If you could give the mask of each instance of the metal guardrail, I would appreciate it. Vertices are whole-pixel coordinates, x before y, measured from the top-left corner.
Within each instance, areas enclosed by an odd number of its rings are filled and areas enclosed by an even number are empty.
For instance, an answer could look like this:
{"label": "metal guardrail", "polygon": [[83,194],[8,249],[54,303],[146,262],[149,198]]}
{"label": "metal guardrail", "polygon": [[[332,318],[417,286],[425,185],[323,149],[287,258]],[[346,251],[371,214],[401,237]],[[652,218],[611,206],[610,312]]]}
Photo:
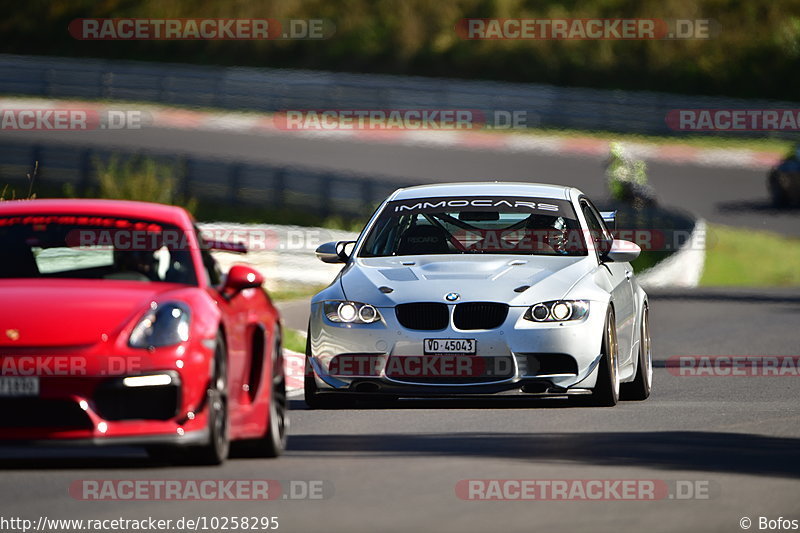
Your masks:
{"label": "metal guardrail", "polygon": [[[254,110],[268,112],[298,109],[470,109],[491,113],[496,110],[524,111],[537,118],[527,126],[619,131],[640,134],[673,134],[664,120],[671,109],[692,108],[734,109],[739,108],[793,108],[792,103],[673,95],[660,93],[609,91],[514,83],[232,67],[209,67],[186,65],[0,54],[0,93],[51,98],[104,99],[159,102],[168,105]],[[258,165],[202,159],[158,152],[135,153],[182,164],[181,188],[188,196],[236,205],[248,204],[277,209],[312,209],[318,215],[364,215],[400,184],[373,175],[363,176],[283,166]],[[0,183],[19,183],[37,160],[40,165],[40,185],[59,187],[70,182],[79,194],[88,190],[94,182],[94,158],[107,159],[112,152],[99,149],[5,141],[0,142]]]}
{"label": "metal guardrail", "polygon": [[[771,108],[796,108],[798,103],[680,95],[651,92],[586,89],[533,84],[291,70],[230,67],[217,67],[126,61],[7,55],[0,54],[0,93],[32,95],[56,98],[80,98],[149,101],[170,105],[195,106],[273,112],[290,109],[466,109],[491,113],[496,110],[525,111],[528,118],[527,126],[610,131],[639,134],[675,135],[664,121],[669,110],[702,108],[719,109]],[[796,137],[782,132],[773,135]]]}
{"label": "metal guardrail", "polygon": [[371,176],[315,171],[298,167],[249,164],[219,160],[205,159],[155,152],[129,152],[62,145],[32,144],[20,141],[2,141],[0,145],[0,188],[5,184],[13,185],[18,195],[24,190],[25,176],[31,172],[35,163],[39,163],[35,190],[62,191],[68,183],[80,197],[96,186],[95,160],[106,161],[114,154],[122,157],[145,156],[160,162],[175,165],[179,188],[186,197],[233,206],[251,206],[265,209],[313,211],[314,215],[322,218],[333,215],[362,216],[369,215],[379,202],[401,185],[394,181],[382,181]]}

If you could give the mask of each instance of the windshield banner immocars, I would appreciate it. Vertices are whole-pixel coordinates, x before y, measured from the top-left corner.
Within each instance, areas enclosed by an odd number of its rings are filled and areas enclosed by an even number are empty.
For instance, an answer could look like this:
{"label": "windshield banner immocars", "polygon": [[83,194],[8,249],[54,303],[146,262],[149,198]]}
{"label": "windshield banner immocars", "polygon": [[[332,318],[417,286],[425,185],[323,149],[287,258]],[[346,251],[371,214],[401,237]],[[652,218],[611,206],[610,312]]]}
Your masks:
{"label": "windshield banner immocars", "polygon": [[527,212],[545,214],[553,216],[562,216],[574,219],[575,215],[570,203],[566,200],[550,199],[541,199],[526,197],[482,197],[471,196],[467,197],[450,197],[418,198],[389,202],[383,214],[406,214],[473,211],[489,211],[503,213],[523,213]]}

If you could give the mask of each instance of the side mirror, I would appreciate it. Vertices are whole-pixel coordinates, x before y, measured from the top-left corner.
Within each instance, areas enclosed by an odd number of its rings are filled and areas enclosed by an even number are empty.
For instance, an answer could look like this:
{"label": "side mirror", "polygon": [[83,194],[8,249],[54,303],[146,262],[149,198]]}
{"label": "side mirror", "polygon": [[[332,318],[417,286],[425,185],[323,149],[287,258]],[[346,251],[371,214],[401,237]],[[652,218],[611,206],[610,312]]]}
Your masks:
{"label": "side mirror", "polygon": [[607,262],[629,262],[635,260],[641,254],[641,248],[636,243],[629,241],[614,239],[608,251],[603,254],[603,260]]}
{"label": "side mirror", "polygon": [[237,293],[245,289],[261,287],[264,282],[264,277],[257,271],[251,267],[246,265],[233,265],[229,271],[222,289],[222,293],[228,296],[232,296]]}
{"label": "side mirror", "polygon": [[352,245],[356,241],[340,241],[336,242],[330,242],[320,245],[315,252],[317,258],[323,262],[332,264],[339,263],[345,263],[349,258],[349,253],[347,253],[345,249],[348,245]]}

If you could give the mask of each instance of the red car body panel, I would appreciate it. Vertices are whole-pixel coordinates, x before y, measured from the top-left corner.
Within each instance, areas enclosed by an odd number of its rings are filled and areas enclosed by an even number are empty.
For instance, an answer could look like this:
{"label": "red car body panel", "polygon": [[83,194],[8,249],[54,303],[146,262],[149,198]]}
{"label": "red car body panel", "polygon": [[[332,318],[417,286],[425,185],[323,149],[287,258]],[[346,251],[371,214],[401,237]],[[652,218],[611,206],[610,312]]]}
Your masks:
{"label": "red car body panel", "polygon": [[[45,406],[50,399],[61,407],[75,405],[85,416],[82,422],[76,409],[70,407],[62,425],[46,411],[47,424],[33,419],[19,428],[0,423],[0,440],[90,441],[97,444],[197,443],[203,440],[208,423],[205,401],[214,355],[214,340],[222,333],[227,343],[229,420],[230,439],[259,438],[267,432],[273,371],[282,365],[280,354],[273,353],[280,326],[279,314],[262,288],[248,288],[226,299],[218,287],[209,286],[192,217],[182,208],[138,202],[106,200],[36,200],[0,202],[0,219],[61,215],[106,216],[150,221],[172,225],[185,232],[191,246],[191,258],[198,281],[196,285],[102,279],[31,278],[0,279],[0,376],[39,376],[39,400]],[[126,376],[146,375],[156,372],[170,372],[180,384],[175,415],[165,419],[121,419],[103,414],[118,407],[111,402],[104,407],[98,399],[105,389]],[[149,349],[132,348],[128,342],[131,332],[152,302],[183,302],[192,312],[188,340],[172,346]],[[0,398],[0,404],[26,401],[18,398]]]}

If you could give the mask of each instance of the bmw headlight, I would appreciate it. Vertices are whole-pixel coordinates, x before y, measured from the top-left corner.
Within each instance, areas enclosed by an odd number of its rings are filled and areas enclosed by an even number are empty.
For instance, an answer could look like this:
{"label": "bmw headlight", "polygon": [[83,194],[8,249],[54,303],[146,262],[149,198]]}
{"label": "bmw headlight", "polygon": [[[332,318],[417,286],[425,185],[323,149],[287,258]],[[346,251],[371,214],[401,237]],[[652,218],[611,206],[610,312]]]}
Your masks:
{"label": "bmw headlight", "polygon": [[530,307],[526,312],[523,318],[536,322],[557,322],[582,319],[588,313],[589,305],[589,301],[577,300],[558,300],[554,301],[542,302]]}
{"label": "bmw headlight", "polygon": [[338,323],[368,324],[381,320],[380,314],[376,308],[370,304],[348,301],[334,301],[324,301],[324,312],[326,316],[330,321]]}
{"label": "bmw headlight", "polygon": [[190,315],[189,307],[181,302],[169,302],[160,304],[153,303],[150,308],[144,315],[133,329],[129,339],[129,346],[136,348],[146,348],[170,346],[187,341],[189,337]]}

